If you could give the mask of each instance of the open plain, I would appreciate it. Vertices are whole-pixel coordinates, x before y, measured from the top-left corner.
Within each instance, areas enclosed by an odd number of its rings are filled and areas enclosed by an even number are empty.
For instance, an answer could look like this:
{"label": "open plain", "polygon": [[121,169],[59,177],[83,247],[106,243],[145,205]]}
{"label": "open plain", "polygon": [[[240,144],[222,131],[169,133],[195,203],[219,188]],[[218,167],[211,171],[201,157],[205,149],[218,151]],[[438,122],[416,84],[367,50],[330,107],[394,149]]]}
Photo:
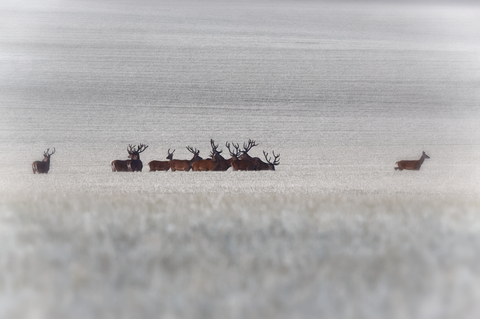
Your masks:
{"label": "open plain", "polygon": [[[300,1],[133,1],[83,0],[7,1],[0,2],[0,305],[0,318],[399,318],[478,318],[480,313],[480,8],[474,4]],[[226,156],[225,142],[242,143],[251,138],[259,142],[250,155],[262,157],[262,151],[280,153],[280,163],[273,172],[148,172],[148,161],[165,159],[168,149],[176,149],[174,159],[191,158],[185,146],[197,147],[204,158],[210,153],[210,139],[215,139]],[[143,172],[111,172],[110,161],[127,159],[127,144],[148,144],[141,156]],[[55,149],[48,175],[33,174],[32,165],[48,148]],[[423,150],[429,155],[419,171],[394,171],[395,161],[420,159]]]}

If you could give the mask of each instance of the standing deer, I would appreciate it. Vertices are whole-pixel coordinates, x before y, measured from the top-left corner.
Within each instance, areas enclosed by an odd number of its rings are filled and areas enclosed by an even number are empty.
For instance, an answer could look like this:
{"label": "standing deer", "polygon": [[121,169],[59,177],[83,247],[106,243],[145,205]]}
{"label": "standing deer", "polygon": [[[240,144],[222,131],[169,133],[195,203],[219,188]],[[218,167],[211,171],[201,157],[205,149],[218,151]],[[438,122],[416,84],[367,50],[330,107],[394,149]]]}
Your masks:
{"label": "standing deer", "polygon": [[[124,172],[129,171],[131,170],[130,165],[131,160],[115,160],[111,162],[112,173],[113,172]],[[127,148],[127,153],[129,150],[127,146]]]}
{"label": "standing deer", "polygon": [[170,160],[170,167],[171,171],[188,171],[192,168],[192,164],[197,161],[202,159],[203,158],[199,156],[200,151],[189,146],[187,146],[186,149],[194,155],[192,159],[190,160],[180,160],[174,159]]}
{"label": "standing deer", "polygon": [[[115,160],[111,162],[112,173],[113,172],[121,172],[132,171],[131,162],[133,161],[130,159],[128,160]],[[130,154],[132,150],[133,147],[129,144],[128,148],[127,146],[127,151],[129,154],[128,158],[131,158],[132,155]]]}
{"label": "standing deer", "polygon": [[236,151],[232,151],[230,148],[230,143],[227,142],[226,145],[230,153],[231,157],[230,162],[233,170],[236,171],[240,170],[243,171],[247,171],[256,170],[256,168],[252,161],[245,160],[240,160],[238,156],[241,152],[239,149],[239,144],[232,144]]}
{"label": "standing deer", "polygon": [[217,165],[215,169],[215,171],[224,171],[229,170],[227,169],[231,167],[231,160],[227,160],[220,154],[224,151],[222,150],[218,151],[218,145],[215,145],[215,144],[212,138],[211,140],[212,152],[213,157],[217,163]]}
{"label": "standing deer", "polygon": [[419,170],[425,159],[431,158],[423,151],[421,158],[418,160],[404,160],[396,162],[396,163],[398,167],[395,167],[395,170]]}
{"label": "standing deer", "polygon": [[195,171],[214,171],[218,167],[219,163],[216,158],[216,153],[218,152],[216,149],[212,139],[211,138],[211,142],[212,150],[210,154],[211,159],[210,157],[209,159],[204,159],[196,161],[192,164],[192,170]]}
{"label": "standing deer", "polygon": [[50,156],[54,154],[56,152],[55,147],[53,153],[49,153],[49,149],[46,150],[43,155],[44,159],[41,161],[36,161],[32,163],[32,165],[33,173],[46,174],[48,173],[50,166]]}
{"label": "standing deer", "polygon": [[148,147],[147,145],[143,144],[138,144],[140,145],[136,148],[135,149],[136,146],[129,145],[128,154],[129,152],[129,157],[131,160],[127,165],[129,169],[129,171],[137,172],[137,171],[141,172],[143,167],[143,164],[140,159],[140,155],[139,154],[145,151]]}
{"label": "standing deer", "polygon": [[210,142],[211,144],[212,150],[210,155],[212,159],[200,160],[192,164],[192,170],[197,171],[226,171],[230,167],[230,163],[221,156],[222,150],[218,151],[218,145],[215,144],[212,138]]}
{"label": "standing deer", "polygon": [[170,169],[170,160],[174,159],[173,158],[173,154],[175,150],[174,151],[170,153],[170,149],[168,149],[168,156],[165,158],[169,160],[169,161],[158,161],[154,160],[148,163],[148,164],[150,168],[150,172],[155,171],[167,171]]}

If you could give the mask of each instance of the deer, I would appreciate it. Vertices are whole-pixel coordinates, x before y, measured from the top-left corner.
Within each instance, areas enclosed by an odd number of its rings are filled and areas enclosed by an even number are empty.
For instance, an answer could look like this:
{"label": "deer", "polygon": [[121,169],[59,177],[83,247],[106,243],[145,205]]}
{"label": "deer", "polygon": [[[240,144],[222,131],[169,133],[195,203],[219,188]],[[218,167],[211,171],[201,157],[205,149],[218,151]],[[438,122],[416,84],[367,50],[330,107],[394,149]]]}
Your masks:
{"label": "deer", "polygon": [[268,154],[264,151],[263,151],[265,158],[267,161],[267,163],[263,162],[260,158],[256,157],[251,157],[248,153],[254,146],[258,146],[257,142],[249,139],[248,144],[244,143],[243,146],[244,150],[242,151],[242,155],[240,155],[238,159],[245,160],[252,162],[255,166],[257,171],[258,170],[275,170],[275,166],[280,164],[279,163],[279,158],[280,154],[276,155],[275,155],[273,151],[272,152],[275,158],[273,163],[271,162],[269,158],[267,158]]}
{"label": "deer", "polygon": [[140,144],[137,148],[134,144],[133,146],[129,144],[129,146],[127,150],[129,154],[128,158],[132,159],[128,162],[127,161],[127,166],[129,169],[129,171],[138,172],[136,171],[141,172],[143,167],[143,163],[140,159],[140,153],[144,152],[148,147],[148,146],[144,144]]}
{"label": "deer", "polygon": [[256,166],[251,161],[245,160],[240,160],[238,156],[241,152],[239,149],[239,144],[232,144],[236,151],[232,151],[230,148],[230,143],[227,142],[226,145],[230,153],[231,157],[230,161],[232,169],[235,171],[249,171],[256,170]]}
{"label": "deer", "polygon": [[37,173],[42,174],[47,174],[49,170],[50,166],[50,158],[56,151],[55,147],[53,151],[54,152],[50,153],[48,148],[43,154],[44,158],[42,161],[36,161],[32,163],[32,167],[34,175],[35,174]]}
{"label": "deer", "polygon": [[174,159],[170,160],[170,167],[171,171],[188,171],[192,168],[192,164],[197,161],[203,159],[203,158],[199,156],[200,151],[189,146],[187,146],[186,149],[194,155],[192,159],[190,160],[180,160]]}
{"label": "deer", "polygon": [[211,138],[211,144],[212,150],[210,154],[210,158],[208,159],[204,159],[196,161],[192,164],[192,170],[195,171],[215,171],[221,162],[217,161],[218,145],[216,146]]}
{"label": "deer", "polygon": [[191,165],[192,169],[192,171],[214,171],[216,168],[218,164],[213,156],[211,159],[203,159],[196,161]]}
{"label": "deer", "polygon": [[274,161],[272,162],[271,163],[271,158],[268,158],[268,153],[264,151],[263,152],[267,163],[264,162],[259,160],[258,164],[257,165],[257,170],[275,170],[275,166],[279,165],[280,162],[279,161],[280,154],[276,155],[275,154],[273,150],[272,149],[272,153],[274,157]]}
{"label": "deer", "polygon": [[111,162],[112,173],[113,172],[122,172],[131,171],[130,165],[131,160],[115,160]]}
{"label": "deer", "polygon": [[173,158],[173,154],[175,150],[174,151],[170,153],[170,149],[168,149],[168,156],[165,158],[169,160],[169,161],[160,161],[154,160],[148,163],[148,164],[150,168],[150,172],[159,171],[167,171],[170,169],[170,160],[174,159]]}
{"label": "deer", "polygon": [[406,170],[419,170],[425,159],[429,159],[430,158],[423,150],[421,158],[418,160],[403,160],[396,162],[397,166],[397,167],[393,168],[396,170],[400,170],[401,171],[405,169]]}
{"label": "deer", "polygon": [[226,160],[221,154],[223,150],[218,150],[218,145],[215,145],[215,144],[212,138],[210,142],[211,144],[212,150],[211,157],[216,161],[217,165],[214,170],[217,171],[224,171],[228,170],[231,166],[231,160]]}
{"label": "deer", "polygon": [[239,152],[242,154],[238,157],[240,160],[244,160],[252,162],[255,166],[257,170],[257,165],[260,160],[259,158],[252,158],[248,153],[254,146],[258,146],[258,143],[257,145],[256,141],[249,139],[248,142],[248,144],[244,143],[243,146],[244,150]]}
{"label": "deer", "polygon": [[[113,172],[123,172],[132,171],[131,162],[132,160],[130,159],[128,160],[115,160],[111,162],[112,173]],[[128,158],[131,158],[132,155],[130,154],[131,152],[133,147],[129,144],[128,148],[127,146],[127,151],[129,154]]]}

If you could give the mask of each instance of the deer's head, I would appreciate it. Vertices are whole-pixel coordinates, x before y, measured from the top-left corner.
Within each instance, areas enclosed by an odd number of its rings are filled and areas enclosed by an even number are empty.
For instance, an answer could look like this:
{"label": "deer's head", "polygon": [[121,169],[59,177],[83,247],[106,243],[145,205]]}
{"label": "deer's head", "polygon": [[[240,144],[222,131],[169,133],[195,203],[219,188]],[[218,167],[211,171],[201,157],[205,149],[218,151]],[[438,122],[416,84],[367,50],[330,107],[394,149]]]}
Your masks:
{"label": "deer's head", "polygon": [[170,154],[170,149],[168,149],[167,153],[168,151],[168,157],[167,155],[166,159],[171,160],[173,159],[173,153],[175,152],[175,148]]}
{"label": "deer's head", "polygon": [[43,155],[44,157],[43,161],[45,162],[49,162],[50,158],[50,156],[54,154],[56,150],[55,149],[54,147],[54,151],[51,153],[49,153],[49,149],[46,150]]}
{"label": "deer's head", "polygon": [[129,144],[127,151],[129,154],[128,158],[132,159],[133,160],[139,160],[139,154],[145,151],[148,146],[144,144],[139,144],[138,148],[134,145]]}

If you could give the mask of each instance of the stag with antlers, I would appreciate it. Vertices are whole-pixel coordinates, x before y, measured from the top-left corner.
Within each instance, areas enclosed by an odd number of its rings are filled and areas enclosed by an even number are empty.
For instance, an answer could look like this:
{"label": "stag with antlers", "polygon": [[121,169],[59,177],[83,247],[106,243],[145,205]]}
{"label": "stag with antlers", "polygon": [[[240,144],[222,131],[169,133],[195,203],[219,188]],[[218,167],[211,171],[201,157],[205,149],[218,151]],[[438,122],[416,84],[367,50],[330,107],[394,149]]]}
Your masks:
{"label": "stag with antlers", "polygon": [[243,160],[252,162],[256,167],[259,160],[259,158],[252,158],[248,153],[254,146],[258,146],[259,145],[255,142],[257,141],[251,140],[249,138],[248,143],[243,143],[243,149],[245,150],[238,152],[242,154],[237,157],[241,160]]}
{"label": "stag with antlers", "polygon": [[[198,160],[192,164],[192,170],[195,171],[211,171],[220,170],[218,169],[217,169],[221,163],[216,159],[222,157],[219,154],[217,149],[219,145],[215,145],[212,139],[211,140],[211,144],[212,150],[210,154],[211,158],[207,159]],[[217,153],[218,155],[220,157],[217,157]]]}
{"label": "stag with antlers", "polygon": [[138,148],[134,145],[129,145],[128,150],[129,156],[128,156],[131,160],[127,164],[129,171],[138,172],[136,171],[141,172],[143,167],[143,163],[140,159],[140,153],[144,152],[148,147],[147,145],[143,144],[139,144]]}
{"label": "stag with antlers", "polygon": [[44,159],[41,161],[36,161],[32,163],[32,165],[33,173],[46,174],[48,173],[50,166],[50,156],[54,154],[56,152],[55,147],[53,153],[49,153],[49,149],[46,150],[43,155]]}
{"label": "stag with antlers", "polygon": [[221,154],[224,150],[218,150],[219,146],[214,144],[214,142],[212,138],[210,142],[211,143],[212,151],[211,155],[212,159],[217,162],[217,167],[213,170],[218,171],[224,171],[229,170],[227,169],[231,167],[231,161],[225,159]]}
{"label": "stag with antlers", "polygon": [[226,146],[230,153],[231,157],[230,162],[233,170],[236,171],[240,170],[243,171],[248,171],[255,170],[256,168],[254,164],[251,161],[238,159],[241,152],[239,149],[239,144],[233,144],[235,151],[231,150],[230,145],[227,141]]}
{"label": "stag with antlers", "polygon": [[171,171],[188,171],[192,168],[192,164],[199,160],[202,160],[202,157],[199,156],[200,151],[189,146],[186,146],[187,150],[193,154],[193,156],[191,160],[180,160],[174,159],[170,160],[170,167]]}
{"label": "stag with antlers", "polygon": [[264,151],[263,152],[267,163],[262,162],[264,161],[259,161],[257,168],[257,170],[275,170],[275,166],[279,165],[280,161],[279,160],[280,154],[276,155],[273,150],[272,153],[274,157],[274,161],[272,162],[271,163],[271,158],[268,158],[268,153]]}

